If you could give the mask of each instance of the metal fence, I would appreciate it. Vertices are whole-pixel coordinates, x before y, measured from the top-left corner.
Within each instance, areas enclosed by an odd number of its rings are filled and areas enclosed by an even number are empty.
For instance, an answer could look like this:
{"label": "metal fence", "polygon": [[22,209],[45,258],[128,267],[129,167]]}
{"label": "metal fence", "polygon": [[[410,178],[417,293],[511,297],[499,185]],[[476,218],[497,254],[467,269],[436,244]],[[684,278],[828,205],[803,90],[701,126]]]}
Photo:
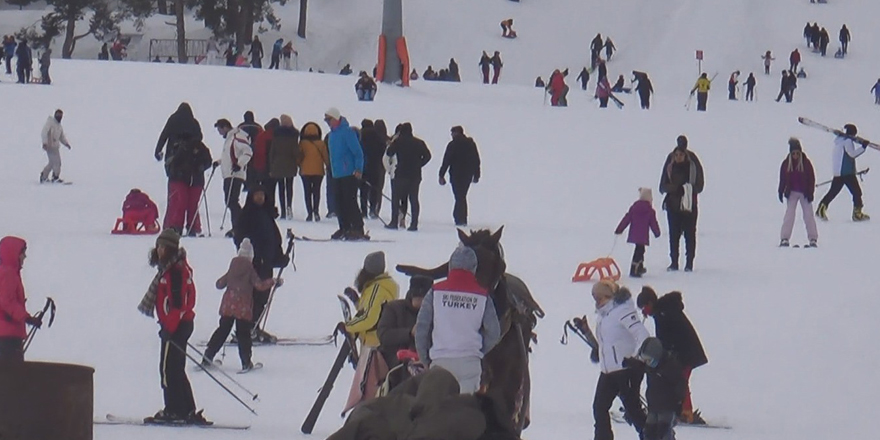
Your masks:
{"label": "metal fence", "polygon": [[[151,39],[149,47],[149,60],[152,61],[157,57],[164,62],[169,57],[177,61],[178,53],[177,39]],[[186,54],[192,60],[189,62],[199,63],[204,59],[207,52],[207,46],[208,40],[200,39],[185,39],[186,49]]]}

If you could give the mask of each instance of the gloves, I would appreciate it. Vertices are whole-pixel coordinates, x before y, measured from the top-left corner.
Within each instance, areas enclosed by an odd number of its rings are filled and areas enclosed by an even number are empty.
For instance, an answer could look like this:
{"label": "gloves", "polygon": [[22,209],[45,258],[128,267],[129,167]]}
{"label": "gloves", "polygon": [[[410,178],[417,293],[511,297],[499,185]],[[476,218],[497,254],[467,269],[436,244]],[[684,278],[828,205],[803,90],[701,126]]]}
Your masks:
{"label": "gloves", "polygon": [[154,155],[155,159],[158,161],[162,161],[163,157],[163,153],[160,151],[156,151]]}
{"label": "gloves", "polygon": [[163,327],[162,327],[158,333],[161,339],[163,340],[167,340],[171,338],[172,334],[167,330]]}
{"label": "gloves", "polygon": [[779,193],[778,194],[778,198],[781,204],[782,203],[783,203],[784,194],[781,192]]}
{"label": "gloves", "polygon": [[69,149],[67,150],[71,150],[72,147],[68,144],[66,145],[65,146]]}
{"label": "gloves", "polygon": [[28,324],[38,329],[41,328],[42,323],[42,319],[39,317],[34,316],[30,316],[24,321]]}
{"label": "gloves", "polygon": [[221,161],[217,160],[212,163],[212,169],[216,169],[219,165],[220,167],[220,162]]}
{"label": "gloves", "polygon": [[812,203],[814,199],[814,197],[811,193],[810,195],[806,195],[806,200],[809,202],[807,203]]}
{"label": "gloves", "polygon": [[274,285],[278,287],[281,287],[284,283],[284,279],[280,277],[274,279]]}
{"label": "gloves", "polygon": [[237,172],[241,171],[241,167],[239,165],[235,164],[231,166],[231,168],[233,172]]}
{"label": "gloves", "polygon": [[353,175],[357,180],[361,180],[362,178],[362,173],[359,171],[355,170],[353,173]]}
{"label": "gloves", "polygon": [[440,176],[439,179],[439,183],[441,186],[446,185],[447,182],[444,176]]}
{"label": "gloves", "polygon": [[595,364],[599,363],[599,354],[597,349],[593,349],[590,354],[590,358],[591,362]]}
{"label": "gloves", "polygon": [[870,143],[868,140],[862,139],[861,140],[861,146],[865,149],[867,149]]}

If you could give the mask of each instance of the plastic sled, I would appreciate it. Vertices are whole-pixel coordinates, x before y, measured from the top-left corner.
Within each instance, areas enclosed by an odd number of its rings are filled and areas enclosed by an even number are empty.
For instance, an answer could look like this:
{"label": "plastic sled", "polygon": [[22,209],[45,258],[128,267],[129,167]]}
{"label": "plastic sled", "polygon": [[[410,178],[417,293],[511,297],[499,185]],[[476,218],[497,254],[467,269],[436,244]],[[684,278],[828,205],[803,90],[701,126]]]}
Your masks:
{"label": "plastic sled", "polygon": [[587,263],[581,263],[572,278],[572,282],[577,282],[592,281],[594,274],[597,281],[604,279],[610,279],[616,281],[620,279],[621,273],[619,267],[613,258],[607,257],[596,259]]}
{"label": "plastic sled", "polygon": [[114,228],[111,232],[112,234],[123,235],[151,235],[158,234],[160,231],[158,220],[154,220],[153,224],[147,225],[139,221],[136,221],[122,217],[117,219]]}

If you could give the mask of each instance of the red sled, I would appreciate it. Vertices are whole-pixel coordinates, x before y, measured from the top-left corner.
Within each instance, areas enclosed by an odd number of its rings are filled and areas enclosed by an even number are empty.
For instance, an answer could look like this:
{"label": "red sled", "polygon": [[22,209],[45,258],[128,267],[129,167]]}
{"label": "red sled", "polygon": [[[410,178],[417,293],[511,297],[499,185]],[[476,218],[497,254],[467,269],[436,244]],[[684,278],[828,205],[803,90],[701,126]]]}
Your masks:
{"label": "red sled", "polygon": [[133,235],[152,235],[160,232],[160,226],[158,222],[158,209],[155,203],[144,193],[137,189],[132,189],[127,196],[123,204],[123,217],[117,219],[114,228],[111,232],[112,234]]}

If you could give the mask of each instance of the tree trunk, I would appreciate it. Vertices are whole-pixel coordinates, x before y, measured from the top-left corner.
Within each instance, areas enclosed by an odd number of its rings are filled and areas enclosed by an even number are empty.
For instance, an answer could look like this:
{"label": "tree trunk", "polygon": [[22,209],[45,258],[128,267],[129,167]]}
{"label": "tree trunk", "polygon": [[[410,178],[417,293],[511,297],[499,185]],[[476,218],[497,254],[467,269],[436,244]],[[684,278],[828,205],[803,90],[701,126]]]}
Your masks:
{"label": "tree trunk", "polygon": [[249,45],[253,39],[254,15],[254,0],[244,0],[242,8],[242,17],[244,29],[243,33],[246,40]]}
{"label": "tree trunk", "polygon": [[168,12],[166,0],[158,0],[157,4],[158,12],[161,15],[168,15]]}
{"label": "tree trunk", "polygon": [[186,36],[184,16],[184,0],[174,0],[175,13],[176,17],[177,42],[178,52],[178,62],[185,65],[188,61],[186,47]]}
{"label": "tree trunk", "polygon": [[297,35],[301,38],[306,38],[307,11],[308,0],[300,0],[299,20],[298,25]]}
{"label": "tree trunk", "polygon": [[75,31],[76,17],[73,18],[68,18],[65,31],[65,37],[62,48],[62,59],[71,59],[73,51],[75,47]]}

